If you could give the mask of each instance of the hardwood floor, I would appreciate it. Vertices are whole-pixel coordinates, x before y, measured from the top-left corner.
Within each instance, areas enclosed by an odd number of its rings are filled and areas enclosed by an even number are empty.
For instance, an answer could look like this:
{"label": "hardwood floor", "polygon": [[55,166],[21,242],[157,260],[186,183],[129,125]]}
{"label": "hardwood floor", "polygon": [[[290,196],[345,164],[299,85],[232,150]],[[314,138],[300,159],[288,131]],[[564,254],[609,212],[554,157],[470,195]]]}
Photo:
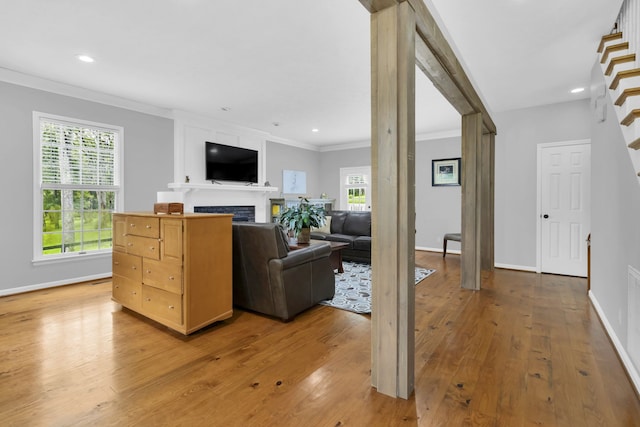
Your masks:
{"label": "hardwood floor", "polygon": [[416,287],[416,389],[410,400],[393,399],[379,394],[370,386],[370,317],[318,305],[288,323],[237,310],[231,319],[185,337],[123,309],[110,300],[111,283],[82,284],[0,298],[0,418],[2,425],[17,426],[105,425],[316,426],[515,426],[536,425],[559,426],[640,426],[640,403],[586,295],[586,279],[500,270],[485,274],[484,290],[475,292],[459,289],[459,256],[417,252],[417,265],[438,269]]}

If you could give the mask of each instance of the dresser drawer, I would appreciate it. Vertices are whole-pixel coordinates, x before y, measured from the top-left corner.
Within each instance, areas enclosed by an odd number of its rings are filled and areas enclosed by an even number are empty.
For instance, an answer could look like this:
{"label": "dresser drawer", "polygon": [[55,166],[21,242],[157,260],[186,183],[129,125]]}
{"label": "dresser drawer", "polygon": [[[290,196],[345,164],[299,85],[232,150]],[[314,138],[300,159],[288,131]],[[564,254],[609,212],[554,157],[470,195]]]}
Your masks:
{"label": "dresser drawer", "polygon": [[168,263],[144,258],[143,263],[142,280],[144,284],[168,291],[177,294],[182,294],[182,266],[172,263]]}
{"label": "dresser drawer", "polygon": [[114,251],[112,255],[113,257],[113,274],[116,275],[123,276],[133,281],[138,282],[142,281],[142,258],[138,256],[127,254],[120,252]]}
{"label": "dresser drawer", "polygon": [[183,296],[149,286],[143,285],[142,288],[142,306],[143,314],[148,314],[152,316],[156,316],[167,320],[177,324],[182,324],[182,297]]}
{"label": "dresser drawer", "polygon": [[159,238],[159,218],[151,217],[145,217],[127,216],[126,227],[126,234],[131,235],[154,238]]}
{"label": "dresser drawer", "polygon": [[112,294],[114,299],[119,303],[131,309],[138,311],[141,307],[141,292],[142,286],[140,282],[135,282],[124,277],[114,274],[112,280]]}
{"label": "dresser drawer", "polygon": [[127,254],[135,255],[158,260],[160,257],[160,243],[158,238],[150,238],[131,235],[126,235],[127,247]]}

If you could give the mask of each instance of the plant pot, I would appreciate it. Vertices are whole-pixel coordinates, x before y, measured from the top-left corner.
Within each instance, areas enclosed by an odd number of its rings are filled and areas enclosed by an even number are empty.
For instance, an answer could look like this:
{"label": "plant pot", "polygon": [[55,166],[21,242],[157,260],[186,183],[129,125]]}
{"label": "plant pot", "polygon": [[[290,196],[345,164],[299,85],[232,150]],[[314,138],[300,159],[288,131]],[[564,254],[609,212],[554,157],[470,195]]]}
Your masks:
{"label": "plant pot", "polygon": [[297,240],[299,244],[308,244],[310,241],[310,228],[302,228],[300,232],[299,232],[297,236]]}

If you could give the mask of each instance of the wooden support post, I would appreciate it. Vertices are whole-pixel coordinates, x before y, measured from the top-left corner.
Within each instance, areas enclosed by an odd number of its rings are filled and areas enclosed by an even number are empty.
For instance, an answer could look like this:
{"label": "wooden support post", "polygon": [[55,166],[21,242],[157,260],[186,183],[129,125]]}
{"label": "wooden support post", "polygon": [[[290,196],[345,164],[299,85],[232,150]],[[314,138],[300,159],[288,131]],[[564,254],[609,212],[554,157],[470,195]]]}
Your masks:
{"label": "wooden support post", "polygon": [[402,2],[372,14],[371,24],[372,50],[372,192],[373,200],[372,227],[372,384],[382,394],[408,399],[414,389],[415,325],[415,283],[415,101],[415,14],[408,2]]}
{"label": "wooden support post", "polygon": [[461,251],[461,286],[466,289],[479,290],[481,286],[480,277],[480,255],[481,251],[480,242],[482,202],[480,192],[482,184],[481,166],[482,116],[481,112],[462,116],[462,234]]}
{"label": "wooden support post", "polygon": [[495,133],[482,134],[481,155],[481,173],[482,178],[481,189],[481,228],[480,232],[481,240],[481,270],[493,271],[495,263],[494,260],[494,216],[495,210],[494,193],[495,161]]}

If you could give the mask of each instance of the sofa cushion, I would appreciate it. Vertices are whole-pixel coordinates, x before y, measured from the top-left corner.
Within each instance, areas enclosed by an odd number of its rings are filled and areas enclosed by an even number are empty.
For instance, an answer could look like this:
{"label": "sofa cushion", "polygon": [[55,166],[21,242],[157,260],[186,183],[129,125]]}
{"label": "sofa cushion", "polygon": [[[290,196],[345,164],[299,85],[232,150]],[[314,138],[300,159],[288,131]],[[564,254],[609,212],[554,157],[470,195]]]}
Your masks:
{"label": "sofa cushion", "polygon": [[326,240],[331,241],[341,242],[345,243],[349,243],[348,249],[352,249],[353,247],[353,243],[356,239],[359,236],[355,236],[340,234],[331,234],[326,236]]}
{"label": "sofa cushion", "polygon": [[371,212],[367,211],[361,212],[349,212],[345,220],[342,231],[343,234],[358,236],[371,236]]}
{"label": "sofa cushion", "polygon": [[333,211],[331,215],[332,219],[330,228],[331,234],[343,234],[343,229],[344,223],[348,213],[347,211]]}
{"label": "sofa cushion", "polygon": [[367,251],[371,252],[371,240],[372,240],[370,236],[359,236],[354,240],[353,245],[353,249],[358,250]]}
{"label": "sofa cushion", "polygon": [[310,236],[311,239],[316,240],[326,240],[328,235],[330,235],[328,233],[324,233],[319,231],[311,231]]}

